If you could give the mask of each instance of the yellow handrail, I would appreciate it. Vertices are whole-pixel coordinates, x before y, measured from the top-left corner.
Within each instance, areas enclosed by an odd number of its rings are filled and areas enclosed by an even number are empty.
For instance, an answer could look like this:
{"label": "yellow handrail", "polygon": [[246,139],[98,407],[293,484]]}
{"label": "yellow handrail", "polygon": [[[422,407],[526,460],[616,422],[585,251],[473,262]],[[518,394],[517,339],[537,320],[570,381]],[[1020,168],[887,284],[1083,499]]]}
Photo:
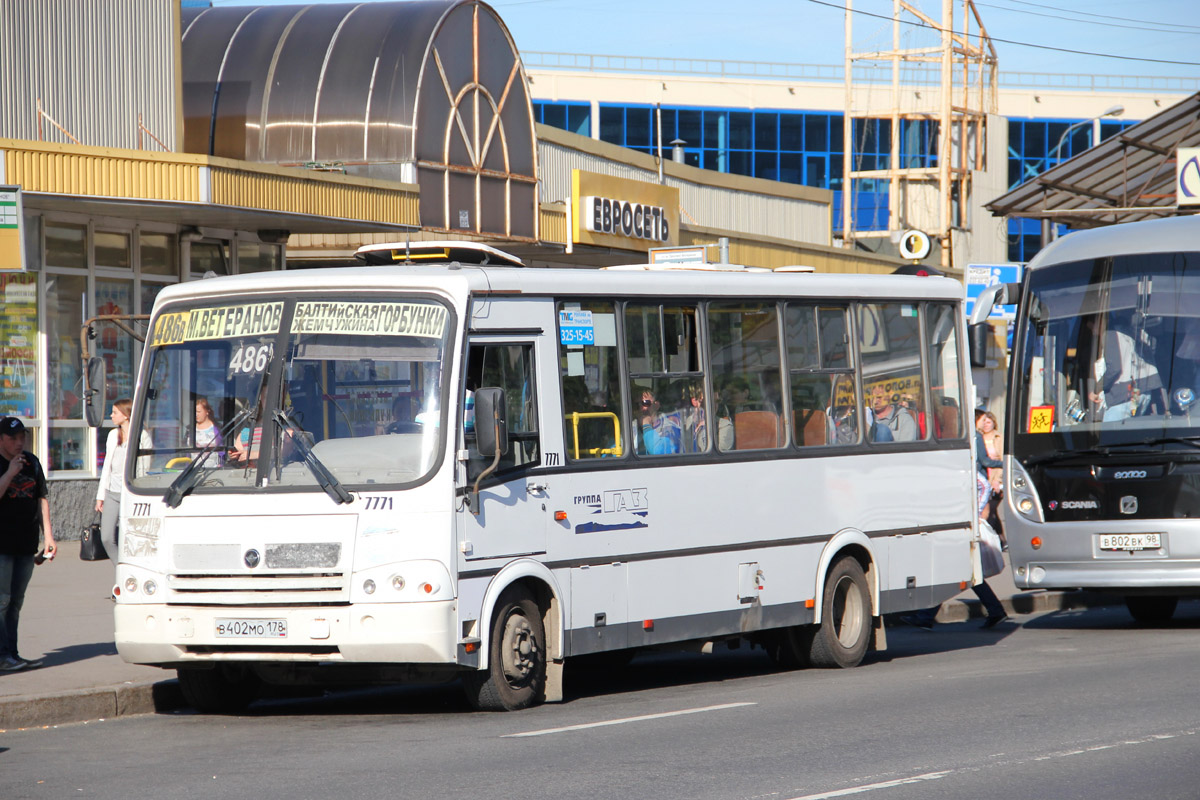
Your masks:
{"label": "yellow handrail", "polygon": [[610,448],[590,448],[584,451],[589,457],[607,456],[618,457],[624,456],[621,441],[620,422],[618,416],[612,412],[572,412],[566,415],[566,419],[571,422],[573,430],[574,450],[573,458],[577,461],[580,457],[580,452],[578,426],[581,419],[611,418],[613,424],[614,438],[614,446]]}

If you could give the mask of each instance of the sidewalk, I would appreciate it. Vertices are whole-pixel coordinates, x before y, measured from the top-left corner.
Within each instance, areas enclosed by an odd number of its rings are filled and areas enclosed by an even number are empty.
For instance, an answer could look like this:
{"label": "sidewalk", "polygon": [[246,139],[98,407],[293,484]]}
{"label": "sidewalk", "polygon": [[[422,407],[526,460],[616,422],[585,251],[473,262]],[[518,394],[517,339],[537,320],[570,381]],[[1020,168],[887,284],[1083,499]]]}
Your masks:
{"label": "sidewalk", "polygon": [[[58,558],[35,569],[20,619],[20,649],[24,658],[44,657],[44,665],[38,669],[0,674],[0,731],[171,710],[185,706],[172,670],[127,664],[116,654],[110,592],[113,573],[110,562],[83,562],[78,559],[78,542],[65,541]],[[1011,613],[1023,614],[1120,602],[1116,597],[1082,593],[1017,593],[1009,569],[988,581]],[[938,618],[942,622],[960,622],[983,614],[973,593],[969,591],[944,604]]]}

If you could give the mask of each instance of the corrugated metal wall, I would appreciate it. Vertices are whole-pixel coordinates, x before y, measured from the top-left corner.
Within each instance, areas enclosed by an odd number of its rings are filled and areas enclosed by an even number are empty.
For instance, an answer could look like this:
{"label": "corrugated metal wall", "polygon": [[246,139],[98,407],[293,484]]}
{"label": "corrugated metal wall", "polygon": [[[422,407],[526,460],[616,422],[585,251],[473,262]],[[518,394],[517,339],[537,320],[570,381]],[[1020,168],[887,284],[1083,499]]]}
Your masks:
{"label": "corrugated metal wall", "polygon": [[[43,109],[83,144],[133,149],[137,147],[139,111],[145,126],[172,151],[176,150],[180,126],[179,7],[177,0],[3,0],[0,4],[0,122],[0,137],[34,140],[38,139],[37,99],[41,99]],[[43,121],[43,140],[64,143],[71,140],[47,122]],[[162,150],[149,136],[143,138],[144,149]]]}
{"label": "corrugated metal wall", "polygon": [[[829,245],[831,238],[831,209],[827,203],[694,183],[666,175],[665,184],[680,188],[681,225],[717,228],[814,244]],[[600,174],[648,182],[658,182],[657,171],[644,169],[539,138],[539,166],[542,187],[541,198],[543,202],[560,202],[570,197],[571,170],[577,168]]]}

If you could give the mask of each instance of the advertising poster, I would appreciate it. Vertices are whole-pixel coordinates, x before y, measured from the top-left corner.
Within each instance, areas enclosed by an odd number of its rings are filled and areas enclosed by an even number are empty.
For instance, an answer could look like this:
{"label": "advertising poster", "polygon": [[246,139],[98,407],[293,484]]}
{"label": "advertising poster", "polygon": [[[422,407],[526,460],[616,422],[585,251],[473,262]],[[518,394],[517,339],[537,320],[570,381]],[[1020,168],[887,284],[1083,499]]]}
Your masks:
{"label": "advertising poster", "polygon": [[37,362],[37,275],[27,273],[0,273],[0,414],[35,417],[37,407],[36,384]]}

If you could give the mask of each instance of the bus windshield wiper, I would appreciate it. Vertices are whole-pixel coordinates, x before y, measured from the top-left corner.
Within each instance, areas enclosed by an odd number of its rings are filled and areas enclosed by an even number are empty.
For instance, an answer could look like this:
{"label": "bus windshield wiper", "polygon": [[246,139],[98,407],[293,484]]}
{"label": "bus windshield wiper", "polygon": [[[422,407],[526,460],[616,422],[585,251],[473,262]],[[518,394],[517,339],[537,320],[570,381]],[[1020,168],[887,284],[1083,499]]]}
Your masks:
{"label": "bus windshield wiper", "polygon": [[220,432],[220,436],[216,436],[198,453],[194,456],[169,487],[164,498],[164,503],[169,507],[174,508],[178,507],[184,497],[199,481],[206,474],[214,469],[202,470],[200,466],[207,462],[206,456],[217,448],[219,442],[224,442],[232,431],[236,429],[251,413],[253,409],[247,408],[233,418]]}
{"label": "bus windshield wiper", "polygon": [[353,502],[354,498],[343,486],[327,467],[320,461],[309,444],[299,434],[302,430],[283,410],[276,410],[273,416],[276,422],[282,429],[291,431],[291,442],[300,452],[306,465],[317,480],[321,487],[331,499],[340,504]]}
{"label": "bus windshield wiper", "polygon": [[1164,436],[1162,437],[1156,437],[1140,441],[1134,444],[1149,446],[1172,443],[1183,444],[1195,448],[1200,449],[1200,437],[1194,436]]}

